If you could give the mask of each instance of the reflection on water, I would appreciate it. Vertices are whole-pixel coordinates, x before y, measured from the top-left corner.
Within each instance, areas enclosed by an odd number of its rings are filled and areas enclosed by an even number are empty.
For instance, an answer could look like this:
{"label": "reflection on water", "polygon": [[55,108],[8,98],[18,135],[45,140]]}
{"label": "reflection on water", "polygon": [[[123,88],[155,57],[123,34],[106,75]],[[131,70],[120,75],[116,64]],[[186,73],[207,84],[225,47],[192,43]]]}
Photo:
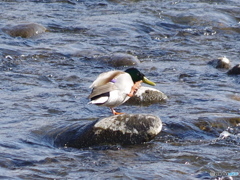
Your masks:
{"label": "reflection on water", "polygon": [[[237,0],[223,1],[158,1],[83,1],[23,1],[13,0],[0,2],[1,28],[9,24],[14,25],[21,23],[31,22],[41,24],[47,28],[48,32],[32,38],[26,39],[17,37],[13,38],[0,31],[0,69],[1,93],[0,104],[1,118],[0,135],[1,139],[0,148],[0,178],[7,178],[13,177],[23,179],[69,179],[88,178],[109,179],[210,179],[226,172],[238,172],[240,168],[239,164],[240,128],[239,76],[227,76],[225,70],[219,70],[207,65],[208,61],[224,56],[230,59],[232,66],[239,63],[240,36],[239,15],[240,4]],[[156,88],[165,93],[170,99],[164,104],[154,104],[146,107],[130,106],[120,106],[121,111],[129,113],[147,113],[159,116],[165,124],[163,130],[157,138],[146,144],[122,147],[117,146],[93,147],[86,149],[59,148],[53,147],[42,138],[47,128],[53,128],[60,124],[64,126],[72,123],[89,121],[110,115],[108,109],[88,105],[89,86],[99,73],[114,68],[95,60],[102,56],[120,52],[137,56],[141,63],[138,67],[151,79],[158,84]],[[237,178],[236,174],[231,174],[233,178]]]}

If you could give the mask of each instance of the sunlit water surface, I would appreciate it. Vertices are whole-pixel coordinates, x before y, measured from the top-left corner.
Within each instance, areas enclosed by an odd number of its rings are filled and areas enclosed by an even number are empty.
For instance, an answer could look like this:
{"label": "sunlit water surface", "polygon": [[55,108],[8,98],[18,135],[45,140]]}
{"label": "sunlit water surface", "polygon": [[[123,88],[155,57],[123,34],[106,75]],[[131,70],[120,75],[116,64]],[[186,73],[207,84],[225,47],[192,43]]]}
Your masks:
{"label": "sunlit water surface", "polygon": [[[162,0],[122,1],[118,0],[104,1],[47,0],[43,1],[5,0],[0,3],[0,26],[12,25],[29,22],[43,24],[49,31],[31,39],[14,38],[0,32],[0,89],[1,93],[0,104],[1,119],[0,134],[0,177],[4,179],[12,178],[19,179],[180,179],[214,179],[219,173],[230,172],[240,172],[240,161],[239,157],[240,149],[240,105],[239,76],[227,76],[225,70],[216,69],[206,63],[211,60],[224,56],[230,59],[232,65],[239,63],[240,47],[240,5],[239,0],[216,1],[198,0],[186,0],[180,1]],[[111,115],[109,109],[95,106],[89,105],[87,97],[90,92],[89,86],[99,73],[115,68],[96,60],[99,56],[112,54],[117,52],[127,53],[138,57],[141,63],[138,67],[148,77],[157,83],[156,88],[165,93],[169,98],[167,102],[148,106],[119,106],[120,111],[128,113],[143,113],[152,114],[160,117],[164,124],[163,131],[152,141],[142,145],[97,147],[84,149],[60,148],[53,147],[42,138],[45,134],[44,128],[54,128],[59,125],[66,126],[72,123],[82,123]],[[117,68],[123,70],[126,66]]]}

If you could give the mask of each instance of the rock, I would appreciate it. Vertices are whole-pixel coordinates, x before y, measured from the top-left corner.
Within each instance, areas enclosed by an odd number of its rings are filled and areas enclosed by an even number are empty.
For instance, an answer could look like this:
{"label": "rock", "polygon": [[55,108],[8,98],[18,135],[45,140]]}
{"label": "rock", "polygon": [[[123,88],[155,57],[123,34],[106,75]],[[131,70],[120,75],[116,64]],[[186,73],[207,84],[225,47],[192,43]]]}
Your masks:
{"label": "rock", "polygon": [[219,58],[209,61],[208,64],[209,64],[216,68],[229,69],[230,67],[230,60],[225,57],[219,57]]}
{"label": "rock", "polygon": [[98,60],[102,61],[106,63],[111,66],[115,67],[126,66],[135,66],[139,64],[140,64],[140,62],[137,57],[127,54],[123,53],[115,53],[109,56],[103,56],[98,58]]}
{"label": "rock", "polygon": [[229,97],[229,98],[236,101],[240,101],[240,95],[236,94],[232,94],[227,96]]}
{"label": "rock", "polygon": [[226,73],[229,75],[239,75],[240,73],[240,64],[239,64],[235,66]]}
{"label": "rock", "polygon": [[165,94],[158,90],[153,88],[141,86],[138,90],[136,94],[128,100],[125,104],[138,105],[142,105],[147,106],[152,104],[157,103],[165,102],[167,100],[167,96]]}
{"label": "rock", "polygon": [[108,117],[88,123],[84,124],[85,125],[74,124],[67,127],[59,128],[54,130],[50,130],[47,134],[46,138],[56,146],[61,147],[69,147],[80,148],[100,145],[111,144],[120,144],[122,145],[137,144],[149,141],[153,139],[157,135],[158,135],[162,128],[162,124],[161,119],[157,117],[152,115],[136,114],[122,114]]}
{"label": "rock", "polygon": [[17,37],[28,38],[32,37],[45,32],[46,30],[46,28],[41,25],[34,23],[29,23],[27,24],[21,24],[14,26],[7,26],[3,28],[2,27],[3,32],[4,32],[13,37]]}

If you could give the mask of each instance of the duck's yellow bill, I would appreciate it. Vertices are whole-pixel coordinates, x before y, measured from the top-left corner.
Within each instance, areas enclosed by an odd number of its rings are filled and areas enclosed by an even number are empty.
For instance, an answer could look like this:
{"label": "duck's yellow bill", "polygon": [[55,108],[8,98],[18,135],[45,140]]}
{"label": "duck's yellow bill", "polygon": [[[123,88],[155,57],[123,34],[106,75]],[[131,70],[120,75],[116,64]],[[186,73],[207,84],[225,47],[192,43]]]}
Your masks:
{"label": "duck's yellow bill", "polygon": [[145,77],[143,78],[143,82],[150,85],[155,86],[156,84]]}

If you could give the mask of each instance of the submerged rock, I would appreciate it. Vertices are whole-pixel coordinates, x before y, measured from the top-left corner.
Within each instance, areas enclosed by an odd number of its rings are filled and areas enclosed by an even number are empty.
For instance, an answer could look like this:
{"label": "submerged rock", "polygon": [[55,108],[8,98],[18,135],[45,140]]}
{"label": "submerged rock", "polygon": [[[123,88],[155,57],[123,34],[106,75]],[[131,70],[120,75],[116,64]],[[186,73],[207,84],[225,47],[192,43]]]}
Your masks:
{"label": "submerged rock", "polygon": [[88,123],[84,125],[74,124],[67,127],[60,128],[55,130],[52,130],[48,133],[46,138],[54,139],[53,140],[54,145],[62,147],[69,147],[80,148],[100,145],[109,144],[120,144],[122,145],[137,144],[149,141],[153,139],[157,135],[158,135],[162,128],[162,124],[161,119],[157,117],[152,115],[134,114],[122,114],[108,117]]}
{"label": "submerged rock", "polygon": [[121,53],[115,53],[109,56],[103,56],[98,58],[98,60],[102,61],[106,63],[111,66],[115,67],[128,66],[134,66],[140,64],[140,62],[137,57],[134,56],[129,54]]}
{"label": "submerged rock", "polygon": [[230,67],[230,60],[225,57],[219,57],[219,58],[209,61],[208,64],[209,64],[216,68],[229,69]]}
{"label": "submerged rock", "polygon": [[146,106],[151,104],[165,102],[167,100],[167,96],[165,94],[158,90],[153,88],[141,86],[133,97],[132,97],[124,104],[139,105],[144,105]]}
{"label": "submerged rock", "polygon": [[226,73],[229,75],[239,75],[240,73],[240,64],[239,64],[235,66]]}
{"label": "submerged rock", "polygon": [[45,32],[46,30],[46,28],[39,24],[33,23],[29,23],[27,24],[21,24],[14,26],[7,26],[3,28],[2,27],[3,32],[4,32],[13,37],[17,37],[28,38],[32,37]]}
{"label": "submerged rock", "polygon": [[231,94],[227,96],[229,97],[229,98],[236,101],[240,101],[240,95],[238,94]]}

